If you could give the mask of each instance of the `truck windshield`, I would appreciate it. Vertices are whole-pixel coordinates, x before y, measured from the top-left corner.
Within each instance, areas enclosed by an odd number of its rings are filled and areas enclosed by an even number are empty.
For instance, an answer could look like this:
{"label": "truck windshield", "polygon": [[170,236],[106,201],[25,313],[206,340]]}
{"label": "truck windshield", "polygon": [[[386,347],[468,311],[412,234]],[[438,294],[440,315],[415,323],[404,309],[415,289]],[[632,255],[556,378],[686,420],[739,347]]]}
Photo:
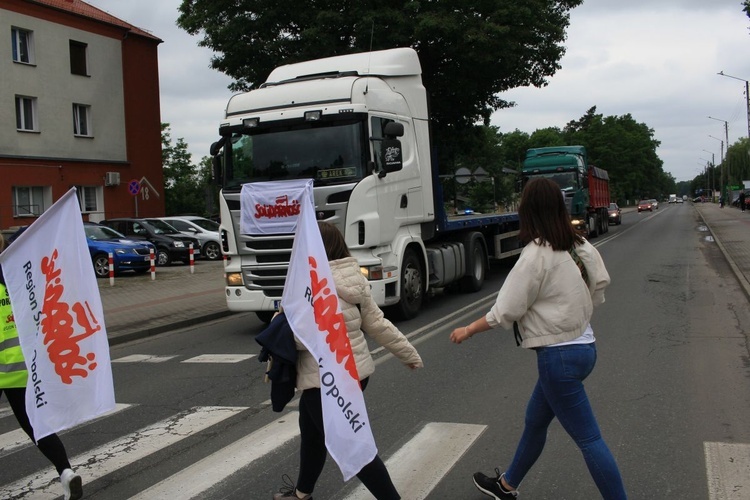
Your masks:
{"label": "truck windshield", "polygon": [[245,129],[242,133],[233,133],[227,148],[227,166],[225,174],[225,188],[239,188],[243,183],[261,181],[300,179],[314,179],[316,185],[349,183],[361,180],[365,174],[368,156],[363,132],[364,122],[357,120],[318,122],[272,128]]}
{"label": "truck windshield", "polygon": [[559,185],[561,190],[565,192],[569,192],[578,189],[577,177],[575,172],[556,172],[552,173],[548,173],[539,175],[535,175],[535,177],[542,177],[550,179]]}

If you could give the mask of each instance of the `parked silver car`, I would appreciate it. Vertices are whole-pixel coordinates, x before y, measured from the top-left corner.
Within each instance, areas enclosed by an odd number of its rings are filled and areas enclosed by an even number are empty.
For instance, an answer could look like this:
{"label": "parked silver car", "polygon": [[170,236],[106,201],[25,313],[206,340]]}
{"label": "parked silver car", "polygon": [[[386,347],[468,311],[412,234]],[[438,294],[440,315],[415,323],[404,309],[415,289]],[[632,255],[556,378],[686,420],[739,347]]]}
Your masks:
{"label": "parked silver car", "polygon": [[207,260],[217,260],[222,258],[221,241],[219,231],[219,224],[211,220],[202,217],[186,215],[184,216],[170,216],[161,218],[183,234],[197,238],[201,247],[201,253]]}

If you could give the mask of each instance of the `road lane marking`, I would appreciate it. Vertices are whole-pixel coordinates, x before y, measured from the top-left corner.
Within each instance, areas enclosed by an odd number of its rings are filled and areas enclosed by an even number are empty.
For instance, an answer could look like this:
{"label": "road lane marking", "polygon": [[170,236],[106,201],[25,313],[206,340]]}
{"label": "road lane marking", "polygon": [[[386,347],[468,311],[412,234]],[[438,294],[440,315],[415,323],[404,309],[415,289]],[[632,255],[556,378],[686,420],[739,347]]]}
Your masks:
{"label": "road lane marking", "polygon": [[236,363],[250,359],[256,355],[253,354],[204,354],[182,361],[182,363]]}
{"label": "road lane marking", "polygon": [[127,356],[112,360],[113,363],[136,363],[140,362],[145,363],[159,363],[167,361],[178,356],[173,355],[153,355],[136,354]]}
{"label": "road lane marking", "polygon": [[[73,469],[82,477],[84,485],[133,463],[237,414],[246,409],[242,407],[231,407],[209,406],[207,407],[195,407],[146,427],[77,456],[70,460]],[[27,495],[35,500],[56,499],[60,497],[60,488],[59,479],[53,467],[46,467],[44,472],[37,472],[8,485],[4,485],[4,494],[8,494],[11,499]]]}
{"label": "road lane marking", "polygon": [[[433,422],[425,425],[423,429],[385,462],[396,488],[404,499],[421,500],[427,497],[431,491],[482,434],[487,426],[483,425]],[[369,500],[373,497],[361,483],[345,500]]]}
{"label": "road lane marking", "polygon": [[709,500],[745,500],[750,498],[750,444],[711,442],[704,442],[704,447],[708,484]]}
{"label": "road lane marking", "polygon": [[298,412],[289,412],[282,417],[232,444],[216,452],[134,496],[129,500],[141,500],[159,498],[172,498],[187,499],[200,497],[202,493],[251,463],[279,448],[299,435]]}
{"label": "road lane marking", "polygon": [[[13,431],[0,435],[0,459],[19,449],[33,446],[32,442],[23,430],[19,428]],[[114,410],[113,410],[102,415],[92,420],[83,423],[65,431],[56,434],[61,435],[68,431],[113,415],[134,405],[127,404],[121,404],[117,403]]]}

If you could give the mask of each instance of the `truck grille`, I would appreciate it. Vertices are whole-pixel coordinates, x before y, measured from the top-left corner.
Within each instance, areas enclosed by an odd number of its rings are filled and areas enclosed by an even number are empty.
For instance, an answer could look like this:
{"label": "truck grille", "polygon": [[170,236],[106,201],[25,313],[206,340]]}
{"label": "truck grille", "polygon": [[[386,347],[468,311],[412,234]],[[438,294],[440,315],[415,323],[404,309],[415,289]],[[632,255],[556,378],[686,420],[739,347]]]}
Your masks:
{"label": "truck grille", "polygon": [[293,241],[293,235],[275,235],[271,237],[260,237],[245,235],[240,236],[247,251],[253,254],[255,263],[242,266],[243,277],[246,288],[250,290],[261,290],[267,297],[280,298],[282,294],[290,260]]}

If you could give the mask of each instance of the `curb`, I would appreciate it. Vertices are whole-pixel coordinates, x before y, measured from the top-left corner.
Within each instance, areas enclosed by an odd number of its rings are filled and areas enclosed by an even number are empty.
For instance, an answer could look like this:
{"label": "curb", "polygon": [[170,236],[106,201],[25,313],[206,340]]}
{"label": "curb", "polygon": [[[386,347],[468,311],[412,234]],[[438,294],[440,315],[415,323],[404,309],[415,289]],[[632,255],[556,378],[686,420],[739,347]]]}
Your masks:
{"label": "curb", "polygon": [[748,301],[750,301],[750,283],[736,264],[706,219],[701,211],[695,208],[717,244],[734,274]]}
{"label": "curb", "polygon": [[235,314],[233,311],[225,310],[185,319],[162,325],[149,328],[139,329],[140,330],[120,334],[108,332],[108,341],[110,346],[117,345],[157,335],[165,332],[215,320]]}

